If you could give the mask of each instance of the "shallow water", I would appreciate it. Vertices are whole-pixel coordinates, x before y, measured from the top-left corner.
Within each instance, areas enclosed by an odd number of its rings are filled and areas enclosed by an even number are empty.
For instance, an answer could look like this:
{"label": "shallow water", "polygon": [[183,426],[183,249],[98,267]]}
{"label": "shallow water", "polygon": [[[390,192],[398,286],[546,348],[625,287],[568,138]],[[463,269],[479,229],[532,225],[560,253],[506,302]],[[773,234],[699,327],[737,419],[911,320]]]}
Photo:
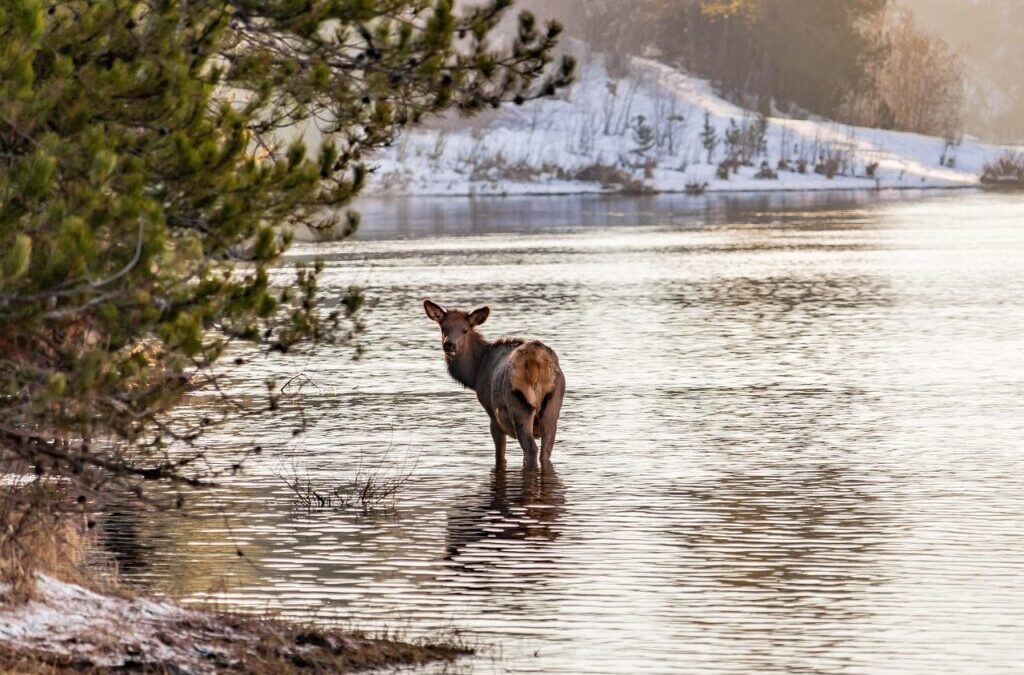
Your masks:
{"label": "shallow water", "polygon": [[[290,401],[278,419],[224,430],[217,442],[227,450],[257,442],[267,450],[229,485],[193,499],[189,520],[124,511],[108,516],[104,532],[132,579],[206,602],[373,628],[392,627],[419,636],[453,628],[484,649],[461,666],[473,672],[553,673],[1014,673],[1024,665],[1024,198],[959,193],[879,200],[873,196],[727,198],[416,200],[364,204],[366,228],[359,241],[297,251],[327,258],[323,284],[329,295],[358,282],[373,301],[358,363],[345,348],[283,364],[281,380],[302,371],[313,381],[302,388],[308,431],[292,438],[299,415]],[[486,335],[524,334],[541,338],[558,351],[569,385],[551,474],[524,476],[512,442],[507,472],[495,474],[486,417],[472,396],[444,373],[437,328],[424,317],[419,300],[427,295],[449,306],[491,305]],[[390,513],[299,509],[278,475],[299,472],[323,489],[378,466],[383,475],[410,474]],[[239,374],[236,385],[259,393],[267,370],[256,367]]]}

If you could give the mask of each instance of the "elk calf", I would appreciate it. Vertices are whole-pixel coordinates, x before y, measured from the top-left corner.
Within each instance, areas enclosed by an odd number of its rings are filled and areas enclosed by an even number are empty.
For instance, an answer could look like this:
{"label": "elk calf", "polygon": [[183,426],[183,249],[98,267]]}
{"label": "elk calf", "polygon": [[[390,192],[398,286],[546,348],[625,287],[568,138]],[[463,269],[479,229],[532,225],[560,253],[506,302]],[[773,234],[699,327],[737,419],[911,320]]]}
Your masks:
{"label": "elk calf", "polygon": [[[565,380],[555,352],[540,342],[514,338],[502,338],[493,342],[488,341],[475,329],[489,317],[489,308],[484,307],[468,313],[457,309],[448,310],[429,300],[424,300],[424,308],[428,317],[440,325],[442,336],[442,347],[450,376],[474,392],[490,418],[490,428],[495,447],[496,466],[504,465],[507,436],[517,439],[524,452],[524,462],[528,468],[536,468],[539,461],[549,463],[556,436],[557,426],[565,389]],[[539,453],[536,438],[542,439]]]}

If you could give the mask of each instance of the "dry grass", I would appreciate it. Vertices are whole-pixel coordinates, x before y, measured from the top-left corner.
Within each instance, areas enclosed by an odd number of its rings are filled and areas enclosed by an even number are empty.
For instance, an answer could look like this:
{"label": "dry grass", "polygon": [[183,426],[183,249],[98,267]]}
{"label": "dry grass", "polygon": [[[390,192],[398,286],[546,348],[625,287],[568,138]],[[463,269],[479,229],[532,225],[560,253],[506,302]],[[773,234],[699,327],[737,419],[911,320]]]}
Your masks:
{"label": "dry grass", "polygon": [[598,183],[606,189],[611,189],[628,194],[640,194],[652,192],[650,187],[646,186],[643,182],[636,179],[629,173],[615,166],[599,163],[595,163],[581,168],[574,173],[572,178],[577,181]]}
{"label": "dry grass", "polygon": [[[82,621],[81,608],[54,601],[42,583],[34,583],[40,573],[87,587],[97,593],[121,597],[124,613],[101,619],[94,608],[88,610],[92,621],[87,630],[71,630],[67,638],[51,635],[41,641],[0,640],[0,673],[108,673],[129,671],[142,673],[225,672],[250,673],[344,673],[372,668],[405,666],[452,660],[475,651],[459,639],[447,637],[433,642],[404,640],[389,636],[370,637],[357,632],[286,621],[270,616],[249,616],[220,611],[193,610],[144,613],[146,627],[141,631],[133,618],[125,625],[117,624],[117,616],[130,617],[145,600],[122,587],[114,588],[109,571],[95,566],[96,552],[83,524],[77,500],[46,483],[35,481],[3,487],[0,511],[0,611],[18,612],[23,603],[32,601]],[[410,474],[404,467],[399,475],[384,470],[382,463],[360,470],[351,485],[358,486],[351,499],[368,510],[393,498]],[[158,654],[139,646],[142,633],[163,645]]]}
{"label": "dry grass", "polygon": [[462,161],[470,167],[470,180],[476,182],[533,182],[543,179],[552,178],[562,180],[568,177],[567,171],[556,165],[547,163],[537,166],[525,161],[510,161],[500,152],[493,156],[486,156],[483,152]]}
{"label": "dry grass", "polygon": [[14,646],[0,642],[0,675],[63,675],[73,673],[81,673],[87,675],[104,672],[108,672],[73,657],[52,655],[44,652]]}
{"label": "dry grass", "polygon": [[1007,152],[993,162],[985,164],[981,178],[982,183],[993,184],[1003,182],[1009,182],[1015,180],[1024,186],[1024,153]]}
{"label": "dry grass", "polygon": [[699,182],[693,181],[685,183],[685,192],[686,194],[695,196],[702,195],[706,192],[709,186],[706,181]]}
{"label": "dry grass", "polygon": [[[0,640],[0,673],[39,674],[138,672],[142,673],[225,672],[266,674],[277,673],[343,673],[383,667],[412,666],[437,661],[450,661],[475,651],[458,638],[444,637],[433,642],[404,640],[389,636],[370,637],[358,632],[291,622],[268,616],[249,616],[220,611],[189,610],[184,612],[150,613],[147,609],[145,635],[165,646],[156,655],[139,644],[138,624],[121,625],[104,618],[90,620],[100,622],[84,631],[70,630],[68,639],[52,635],[39,641]],[[0,611],[18,612],[30,600],[82,621],[81,608],[55,602],[38,578],[42,574],[85,587],[95,592],[120,597],[126,609],[147,600],[116,584],[116,574],[96,562],[102,560],[85,524],[84,503],[60,486],[30,478],[10,483],[10,473],[0,491]],[[392,502],[412,471],[404,466],[397,472],[385,469],[383,462],[359,469],[349,488],[351,501],[367,511]]]}
{"label": "dry grass", "polygon": [[262,673],[289,673],[299,671],[328,672],[348,672],[374,668],[419,665],[441,660],[448,661],[474,653],[473,649],[455,638],[439,643],[400,640],[387,637],[368,637],[360,633],[326,629],[310,625],[304,626],[269,618],[256,618],[234,615],[221,615],[221,620],[237,634],[255,636],[256,642],[250,646],[234,642],[232,654],[237,657],[241,672]]}
{"label": "dry grass", "polygon": [[[293,673],[345,673],[377,668],[421,665],[438,661],[453,661],[459,657],[473,654],[475,650],[456,636],[436,643],[402,640],[389,637],[368,637],[360,633],[293,623],[273,618],[211,612],[195,612],[195,616],[157,634],[157,638],[167,646],[180,648],[181,654],[200,655],[200,663],[167,662],[143,653],[123,659],[115,636],[110,637],[109,654],[98,653],[88,657],[44,652],[0,643],[0,674],[13,673],[53,674],[134,672],[143,673],[223,672],[263,675]],[[102,665],[103,658],[112,656],[116,666]]]}
{"label": "dry grass", "polygon": [[828,146],[819,151],[818,161],[814,167],[815,173],[823,175],[828,179],[832,179],[838,175],[844,175],[848,173],[848,169],[852,160],[852,153],[849,149],[841,147]]}
{"label": "dry grass", "polygon": [[308,510],[322,509],[345,510],[358,506],[364,514],[376,512],[392,512],[397,510],[397,497],[408,483],[415,468],[415,461],[411,467],[407,457],[398,467],[388,466],[389,453],[385,453],[378,461],[372,464],[365,464],[361,460],[352,478],[339,484],[332,485],[316,482],[298,467],[293,465],[288,473],[279,476],[293,493],[295,505]]}
{"label": "dry grass", "polygon": [[71,500],[61,486],[39,480],[23,481],[16,480],[0,487],[0,602],[18,602],[31,598],[35,573],[44,573],[67,581],[82,582],[86,576],[83,569],[87,554],[87,538],[82,516],[68,511],[74,508]]}

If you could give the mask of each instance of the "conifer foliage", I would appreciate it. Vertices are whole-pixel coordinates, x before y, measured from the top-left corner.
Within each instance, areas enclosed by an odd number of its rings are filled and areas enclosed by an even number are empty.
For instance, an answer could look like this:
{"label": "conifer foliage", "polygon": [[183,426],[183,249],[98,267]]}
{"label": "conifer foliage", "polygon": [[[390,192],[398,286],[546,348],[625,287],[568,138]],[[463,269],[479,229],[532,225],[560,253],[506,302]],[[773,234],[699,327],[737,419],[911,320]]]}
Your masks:
{"label": "conifer foliage", "polygon": [[[294,284],[270,284],[270,268],[288,248],[295,226],[344,234],[355,228],[354,216],[337,216],[359,190],[367,173],[366,153],[389,143],[403,127],[450,109],[468,112],[552,94],[571,80],[572,61],[551,62],[559,26],[540,26],[525,12],[503,48],[491,45],[497,26],[510,17],[511,0],[494,0],[458,8],[449,0],[4,0],[0,5],[0,461],[21,460],[41,474],[92,478],[89,482],[164,480],[196,484],[213,477],[202,444],[202,432],[218,422],[208,417],[184,422],[170,413],[192,387],[217,385],[218,363],[235,341],[253,344],[235,366],[257,353],[269,358],[327,340],[345,340],[357,326],[360,295],[354,290],[325,304],[317,290],[317,268],[299,269]],[[273,396],[253,407],[225,396],[223,416],[264,413],[276,405]],[[304,146],[294,128],[314,123],[325,139],[314,148]]]}

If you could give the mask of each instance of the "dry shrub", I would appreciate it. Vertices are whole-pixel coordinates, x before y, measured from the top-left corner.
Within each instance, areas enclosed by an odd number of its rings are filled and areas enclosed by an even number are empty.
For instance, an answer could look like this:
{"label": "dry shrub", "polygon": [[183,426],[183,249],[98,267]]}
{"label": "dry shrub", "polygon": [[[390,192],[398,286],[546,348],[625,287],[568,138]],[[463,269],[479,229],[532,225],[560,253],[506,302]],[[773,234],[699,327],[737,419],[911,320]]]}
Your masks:
{"label": "dry shrub", "polygon": [[304,625],[267,618],[222,614],[219,621],[232,630],[229,634],[258,636],[254,643],[233,642],[231,651],[235,659],[232,665],[240,671],[253,673],[316,672],[344,673],[376,668],[423,665],[439,661],[452,661],[459,657],[473,654],[476,650],[458,636],[447,636],[437,641],[411,641],[386,635],[370,637],[358,632],[351,632],[310,625]]}
{"label": "dry shrub", "polygon": [[601,184],[605,188],[614,189],[626,193],[645,193],[653,191],[641,181],[636,180],[627,172],[615,166],[601,163],[594,163],[577,170],[573,175],[573,179],[582,182],[593,182]]}
{"label": "dry shrub", "polygon": [[754,177],[757,179],[769,180],[778,179],[779,177],[778,173],[770,168],[770,166],[767,161],[763,161],[759,171]]}
{"label": "dry shrub", "polygon": [[307,672],[318,673],[344,673],[404,666],[420,666],[434,662],[451,662],[460,657],[474,654],[478,650],[457,634],[440,636],[437,640],[406,640],[399,636],[368,636],[360,632],[285,621],[269,616],[253,616],[221,612],[193,612],[188,618],[166,625],[156,636],[175,656],[145,653],[126,654],[116,636],[104,636],[108,649],[89,655],[39,650],[0,642],[0,673],[23,673],[44,674],[137,672],[158,674],[195,672],[196,662],[217,671],[264,675]]}
{"label": "dry shrub", "polygon": [[981,181],[984,183],[996,183],[1015,178],[1020,182],[1024,183],[1024,153],[1011,152],[1007,152],[993,162],[987,163],[984,166]]}
{"label": "dry shrub", "polygon": [[392,512],[397,510],[397,497],[408,483],[415,468],[415,461],[411,467],[407,458],[397,467],[386,466],[389,453],[385,453],[375,464],[365,465],[361,460],[352,478],[339,484],[332,485],[316,482],[297,466],[292,466],[288,473],[279,476],[293,493],[295,504],[307,510],[318,509],[346,510],[358,505],[363,514],[377,512]]}
{"label": "dry shrub", "polygon": [[696,196],[703,195],[707,190],[709,186],[706,181],[699,182],[695,181],[689,181],[685,184],[684,189],[686,194]]}
{"label": "dry shrub", "polygon": [[538,166],[533,165],[526,161],[510,161],[500,152],[493,156],[487,156],[482,153],[474,153],[474,157],[465,161],[471,167],[470,180],[476,182],[500,182],[504,181],[521,182],[534,182],[549,177],[564,179],[568,176],[561,167],[548,163],[544,163]]}
{"label": "dry shrub", "polygon": [[31,597],[35,575],[43,573],[69,581],[81,581],[87,548],[80,515],[73,513],[73,506],[61,487],[37,479],[27,482],[14,480],[0,488],[0,602],[20,601]]}
{"label": "dry shrub", "polygon": [[966,102],[965,72],[962,56],[941,39],[928,33],[917,24],[912,13],[904,9],[890,9],[879,13],[863,27],[872,52],[864,59],[872,87],[845,100],[839,112],[840,120],[858,125],[888,128],[925,134],[956,137],[962,129]]}
{"label": "dry shrub", "polygon": [[847,173],[852,160],[852,153],[849,149],[838,147],[828,146],[820,151],[818,161],[814,167],[815,173],[822,175],[829,179],[831,179],[838,175]]}

